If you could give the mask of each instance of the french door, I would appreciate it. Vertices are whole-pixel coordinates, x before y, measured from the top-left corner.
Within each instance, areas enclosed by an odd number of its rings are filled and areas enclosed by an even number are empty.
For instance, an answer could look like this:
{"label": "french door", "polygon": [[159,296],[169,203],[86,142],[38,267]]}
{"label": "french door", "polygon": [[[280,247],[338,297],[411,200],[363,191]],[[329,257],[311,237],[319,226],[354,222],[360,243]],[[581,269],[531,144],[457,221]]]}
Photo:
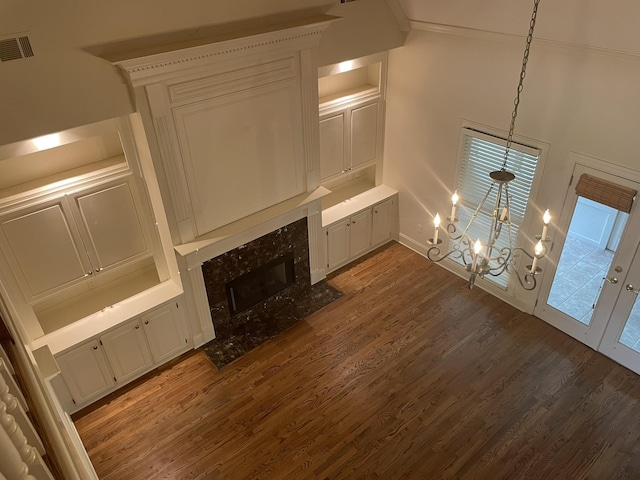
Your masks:
{"label": "french door", "polygon": [[629,211],[621,211],[580,195],[575,191],[576,183],[585,175],[618,186],[622,189],[640,191],[640,174],[592,161],[590,165],[576,163],[573,172],[573,182],[569,189],[557,226],[553,247],[545,266],[546,273],[541,284],[540,295],[533,314],[634,371],[640,373],[640,274],[640,210],[634,202]]}

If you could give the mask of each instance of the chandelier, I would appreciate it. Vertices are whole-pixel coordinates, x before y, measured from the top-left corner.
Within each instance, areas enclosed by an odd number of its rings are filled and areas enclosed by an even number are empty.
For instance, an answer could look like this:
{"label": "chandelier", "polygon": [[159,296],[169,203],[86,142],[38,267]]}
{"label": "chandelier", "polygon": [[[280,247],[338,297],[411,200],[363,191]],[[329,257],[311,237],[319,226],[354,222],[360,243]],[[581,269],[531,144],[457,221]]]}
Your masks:
{"label": "chandelier", "polygon": [[[526,290],[534,290],[537,284],[536,277],[542,271],[537,262],[546,254],[546,244],[550,239],[547,235],[548,226],[551,217],[547,209],[543,216],[543,226],[541,235],[537,236],[533,255],[519,247],[514,246],[510,209],[509,183],[516,178],[507,168],[516,119],[535,25],[539,0],[535,0],[525,47],[521,71],[510,124],[503,161],[501,169],[490,173],[491,184],[488,190],[474,211],[467,226],[460,232],[457,226],[458,219],[456,213],[460,198],[456,190],[451,199],[451,213],[447,218],[446,233],[449,238],[449,251],[443,254],[439,248],[442,241],[439,237],[441,219],[438,213],[434,218],[434,235],[428,242],[430,246],[427,251],[427,256],[431,261],[440,262],[448,257],[461,261],[469,275],[468,288],[473,288],[477,277],[482,278],[487,275],[496,277],[506,272],[515,274],[521,286]],[[472,238],[469,233],[470,228],[495,189],[496,195],[492,213],[490,226],[484,245],[480,238]],[[531,259],[531,264],[526,266],[523,276],[517,270],[515,264],[519,253]],[[499,246],[495,244],[501,235],[508,235],[508,246]]]}

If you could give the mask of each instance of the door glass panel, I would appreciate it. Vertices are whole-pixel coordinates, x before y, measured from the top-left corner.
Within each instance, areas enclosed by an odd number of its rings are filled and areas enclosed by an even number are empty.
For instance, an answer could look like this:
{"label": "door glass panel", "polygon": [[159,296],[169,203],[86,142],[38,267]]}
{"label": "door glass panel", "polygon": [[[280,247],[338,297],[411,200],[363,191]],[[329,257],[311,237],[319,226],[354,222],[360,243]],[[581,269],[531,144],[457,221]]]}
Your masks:
{"label": "door glass panel", "polygon": [[619,342],[631,348],[637,352],[640,352],[640,301],[636,300],[623,330]]}
{"label": "door glass panel", "polygon": [[612,208],[584,198],[578,197],[565,243],[563,248],[547,302],[548,305],[584,324],[589,325],[594,308],[602,289],[603,279],[607,275],[623,230],[629,214],[620,212]]}

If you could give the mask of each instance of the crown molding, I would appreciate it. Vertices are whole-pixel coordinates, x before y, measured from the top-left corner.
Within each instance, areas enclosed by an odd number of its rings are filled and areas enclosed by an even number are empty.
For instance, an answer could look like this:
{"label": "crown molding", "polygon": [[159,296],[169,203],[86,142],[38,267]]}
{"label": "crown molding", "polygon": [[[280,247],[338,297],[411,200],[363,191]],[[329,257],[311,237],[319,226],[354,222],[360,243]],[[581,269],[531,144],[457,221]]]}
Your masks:
{"label": "crown molding", "polygon": [[[476,29],[420,21],[410,20],[411,29],[416,30],[449,35],[507,43],[514,43],[521,44],[526,40],[526,35],[521,35],[502,33]],[[555,40],[537,37],[534,37],[533,44],[571,51],[575,53],[588,54],[592,54],[634,61],[640,61],[640,53],[636,53],[628,51],[598,47],[589,45]]]}
{"label": "crown molding", "polygon": [[174,76],[180,75],[187,69],[199,68],[222,60],[277,51],[297,51],[318,46],[322,32],[334,21],[341,18],[329,15],[320,15],[296,21],[274,25],[267,28],[220,37],[201,38],[179,43],[159,46],[153,49],[140,50],[109,55],[102,57],[124,71],[133,87],[144,86]]}

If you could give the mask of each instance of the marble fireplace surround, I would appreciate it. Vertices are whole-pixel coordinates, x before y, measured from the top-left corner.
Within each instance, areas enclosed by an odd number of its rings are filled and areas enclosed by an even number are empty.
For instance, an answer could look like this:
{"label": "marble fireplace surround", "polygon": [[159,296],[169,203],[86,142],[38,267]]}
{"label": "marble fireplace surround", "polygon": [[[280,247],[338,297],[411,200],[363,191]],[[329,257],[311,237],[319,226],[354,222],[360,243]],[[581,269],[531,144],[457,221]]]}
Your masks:
{"label": "marble fireplace surround", "polygon": [[[322,186],[312,192],[303,194],[227,225],[191,242],[174,247],[180,264],[181,276],[190,309],[190,325],[195,347],[201,346],[219,336],[212,314],[207,283],[204,272],[215,258],[226,256],[231,257],[243,256],[249,245],[262,237],[285,228],[295,223],[297,235],[304,236],[305,249],[299,254],[307,257],[304,263],[306,272],[297,271],[303,266],[296,267],[296,280],[306,277],[305,283],[310,286],[315,284],[324,278],[324,271],[313,266],[321,267],[324,256],[322,248],[323,242],[321,219],[321,199],[330,192]],[[244,257],[237,266],[242,270]],[[306,230],[303,235],[298,229]],[[226,304],[226,292],[223,298]],[[272,247],[263,247],[267,250]]]}
{"label": "marble fireplace surround", "polygon": [[[273,323],[280,323],[282,316],[288,316],[287,308],[290,304],[303,301],[309,294],[311,287],[309,261],[309,251],[307,218],[305,217],[205,262],[202,268],[209,306],[217,338],[224,341],[230,336],[232,331],[242,328],[243,324],[254,331],[248,333],[263,337],[268,335]],[[295,282],[276,294],[243,311],[231,316],[227,297],[226,284],[249,272],[254,271],[259,267],[287,254],[293,253]],[[261,318],[259,322],[252,321],[257,317]]]}

